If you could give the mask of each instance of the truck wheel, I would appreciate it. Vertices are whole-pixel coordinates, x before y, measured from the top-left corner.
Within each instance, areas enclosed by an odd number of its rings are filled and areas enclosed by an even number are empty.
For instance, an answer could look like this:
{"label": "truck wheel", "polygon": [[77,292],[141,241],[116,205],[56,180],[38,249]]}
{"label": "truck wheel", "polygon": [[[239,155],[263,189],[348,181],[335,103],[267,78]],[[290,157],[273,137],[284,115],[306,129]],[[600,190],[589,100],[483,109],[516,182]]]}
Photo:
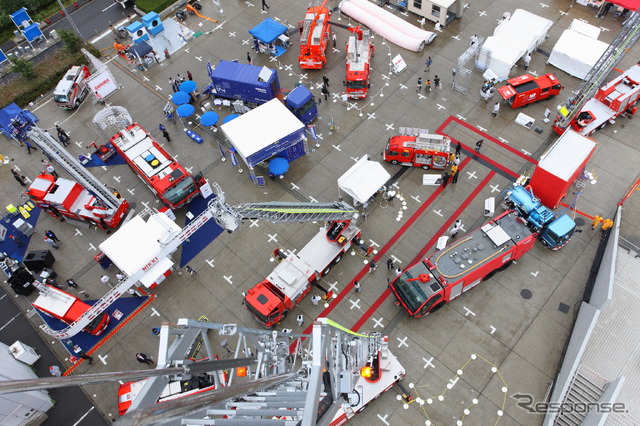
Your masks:
{"label": "truck wheel", "polygon": [[606,120],[603,124],[598,127],[598,129],[604,129],[606,127],[607,123],[607,122]]}
{"label": "truck wheel", "polygon": [[437,304],[429,311],[429,313],[433,313],[437,311],[442,308],[445,304],[444,302],[441,302]]}
{"label": "truck wheel", "polygon": [[498,271],[503,271],[507,269],[507,268],[513,264],[513,260],[510,260],[499,268]]}
{"label": "truck wheel", "polygon": [[331,270],[332,266],[330,265],[328,266],[322,271],[322,275],[323,277],[329,274]]}
{"label": "truck wheel", "polygon": [[488,280],[493,277],[498,270],[499,269],[497,269],[490,272],[486,275],[485,276],[482,280],[483,282],[487,280]]}
{"label": "truck wheel", "polygon": [[397,160],[393,160],[392,159],[391,164],[396,165],[400,164],[399,163]]}
{"label": "truck wheel", "polygon": [[343,256],[343,253],[341,253],[333,260],[333,264],[337,264],[338,263],[342,260]]}
{"label": "truck wheel", "polygon": [[430,166],[425,164],[424,164],[420,167],[425,170],[429,170],[430,168]]}

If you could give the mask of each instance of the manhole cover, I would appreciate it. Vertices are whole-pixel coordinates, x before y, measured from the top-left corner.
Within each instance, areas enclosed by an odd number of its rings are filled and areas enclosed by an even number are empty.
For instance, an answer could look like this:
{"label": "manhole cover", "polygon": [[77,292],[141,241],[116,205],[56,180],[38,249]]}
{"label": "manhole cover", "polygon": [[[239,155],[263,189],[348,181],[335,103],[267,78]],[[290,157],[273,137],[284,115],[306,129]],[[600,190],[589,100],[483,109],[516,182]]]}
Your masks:
{"label": "manhole cover", "polygon": [[566,314],[569,312],[570,306],[566,304],[562,303],[560,303],[558,309],[561,312],[565,314]]}
{"label": "manhole cover", "polygon": [[531,299],[532,295],[532,293],[531,291],[527,289],[523,289],[520,293],[521,297],[526,300]]}

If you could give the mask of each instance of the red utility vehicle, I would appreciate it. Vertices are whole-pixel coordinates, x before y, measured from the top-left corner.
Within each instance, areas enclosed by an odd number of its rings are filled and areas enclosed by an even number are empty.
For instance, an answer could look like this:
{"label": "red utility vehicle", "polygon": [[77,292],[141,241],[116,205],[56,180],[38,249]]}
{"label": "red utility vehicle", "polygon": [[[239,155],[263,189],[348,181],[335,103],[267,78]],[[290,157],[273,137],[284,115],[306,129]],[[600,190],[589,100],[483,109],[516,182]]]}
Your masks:
{"label": "red utility vehicle", "polygon": [[537,77],[534,77],[528,74],[527,74],[507,80],[506,85],[497,89],[499,93],[504,99],[508,101],[512,108],[516,108],[526,106],[531,103],[551,98],[559,94],[563,87],[557,78],[552,74],[548,74]]}
{"label": "red utility vehicle", "polygon": [[304,21],[298,23],[300,38],[300,51],[298,59],[300,68],[305,69],[321,69],[326,67],[326,58],[325,54],[329,39],[330,31],[330,10],[326,5],[329,0],[324,0],[321,6],[314,6],[307,9]]}
{"label": "red utility vehicle", "polygon": [[359,26],[354,28],[347,28],[353,33],[348,39],[346,46],[346,71],[345,92],[348,98],[353,99],[359,99],[366,98],[370,84],[370,62],[374,55],[374,46],[371,40],[369,30],[363,32]]}
{"label": "red utility vehicle", "polygon": [[429,134],[427,129],[406,128],[400,127],[400,135],[390,138],[383,153],[383,159],[395,165],[400,164],[406,166],[411,166],[420,167],[424,169],[443,169],[447,167],[450,153],[450,138],[445,136],[434,134]]}

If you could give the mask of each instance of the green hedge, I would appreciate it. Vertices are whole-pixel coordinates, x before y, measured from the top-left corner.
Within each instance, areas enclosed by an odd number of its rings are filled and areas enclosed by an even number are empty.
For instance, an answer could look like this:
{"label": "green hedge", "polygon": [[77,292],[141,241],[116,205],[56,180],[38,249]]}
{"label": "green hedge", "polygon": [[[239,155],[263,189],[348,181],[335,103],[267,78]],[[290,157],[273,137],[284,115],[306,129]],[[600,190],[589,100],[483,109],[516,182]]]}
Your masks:
{"label": "green hedge", "polygon": [[159,13],[173,4],[176,3],[176,0],[136,0],[136,6],[141,10],[147,13],[153,11]]}
{"label": "green hedge", "polygon": [[21,76],[7,84],[0,86],[0,107],[5,106],[12,102],[14,102],[23,108],[27,107],[30,102],[34,101],[43,94],[52,91],[69,68],[74,65],[88,65],[88,61],[82,53],[70,53],[64,49],[59,49],[56,53],[45,59],[35,66],[36,78],[29,80]]}

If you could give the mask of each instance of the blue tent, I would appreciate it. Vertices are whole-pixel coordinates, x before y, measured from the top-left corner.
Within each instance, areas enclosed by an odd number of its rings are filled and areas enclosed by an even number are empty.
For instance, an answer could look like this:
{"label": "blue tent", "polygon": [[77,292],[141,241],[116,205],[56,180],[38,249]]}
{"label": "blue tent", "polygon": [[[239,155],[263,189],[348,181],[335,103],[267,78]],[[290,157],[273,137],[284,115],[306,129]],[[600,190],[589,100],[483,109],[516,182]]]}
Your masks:
{"label": "blue tent", "polygon": [[0,133],[5,134],[8,138],[15,137],[21,140],[24,136],[24,134],[31,126],[31,125],[37,122],[38,118],[28,110],[22,110],[19,106],[14,103],[12,103],[0,110]]}
{"label": "blue tent", "polygon": [[279,23],[272,18],[268,18],[253,28],[248,31],[253,37],[266,44],[270,44],[274,42],[279,36],[287,32],[287,27]]}

